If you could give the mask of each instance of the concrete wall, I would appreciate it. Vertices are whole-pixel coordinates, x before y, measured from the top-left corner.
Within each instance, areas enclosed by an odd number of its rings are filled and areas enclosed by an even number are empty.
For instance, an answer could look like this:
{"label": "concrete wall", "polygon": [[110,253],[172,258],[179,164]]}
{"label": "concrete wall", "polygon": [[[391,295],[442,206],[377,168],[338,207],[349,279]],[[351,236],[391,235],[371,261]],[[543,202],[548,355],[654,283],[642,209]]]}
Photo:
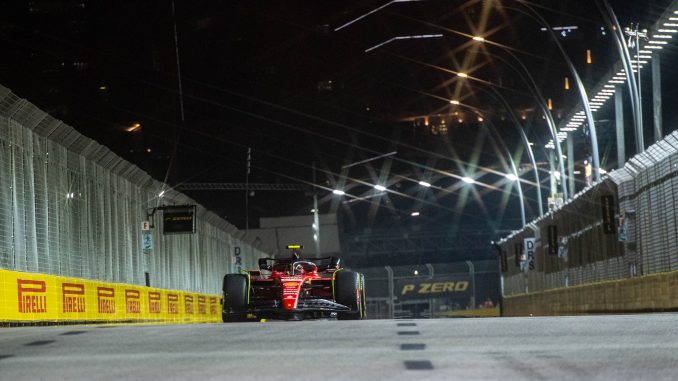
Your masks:
{"label": "concrete wall", "polygon": [[[585,189],[561,207],[530,223],[524,228],[500,240],[499,246],[505,265],[502,272],[505,313],[509,315],[639,311],[672,309],[677,307],[675,292],[669,292],[678,270],[678,145],[678,132],[674,132],[629,160],[623,168],[613,171],[601,181]],[[534,266],[529,267],[516,258],[521,244],[527,238],[534,238]],[[557,238],[551,247],[548,234],[549,227],[556,227]]]}
{"label": "concrete wall", "polygon": [[670,272],[647,275],[640,277],[596,283],[505,297],[503,312],[504,316],[551,315],[571,315],[591,313],[613,313],[678,310],[678,272]]}

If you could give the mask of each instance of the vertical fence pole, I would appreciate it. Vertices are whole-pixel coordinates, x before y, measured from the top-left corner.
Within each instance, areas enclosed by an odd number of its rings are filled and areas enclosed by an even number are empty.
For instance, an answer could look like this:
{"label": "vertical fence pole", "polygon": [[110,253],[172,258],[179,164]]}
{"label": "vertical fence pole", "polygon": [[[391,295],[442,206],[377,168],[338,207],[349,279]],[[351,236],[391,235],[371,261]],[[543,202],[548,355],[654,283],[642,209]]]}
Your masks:
{"label": "vertical fence pole", "polygon": [[393,271],[391,267],[389,266],[385,266],[386,271],[388,275],[389,300],[389,311],[390,319],[394,319],[394,280]]}
{"label": "vertical fence pole", "polygon": [[476,297],[475,276],[475,269],[472,261],[467,261],[464,262],[467,264],[469,271],[469,276],[471,281],[472,293],[471,302],[472,308],[475,308],[476,304]]}
{"label": "vertical fence pole", "polygon": [[618,168],[622,168],[624,165],[626,160],[625,147],[624,122],[623,91],[622,86],[616,86],[615,91],[615,115],[616,137]]}
{"label": "vertical fence pole", "polygon": [[657,142],[663,138],[662,113],[661,83],[661,63],[659,54],[654,54],[652,58],[652,80],[653,102],[654,133],[654,141]]}

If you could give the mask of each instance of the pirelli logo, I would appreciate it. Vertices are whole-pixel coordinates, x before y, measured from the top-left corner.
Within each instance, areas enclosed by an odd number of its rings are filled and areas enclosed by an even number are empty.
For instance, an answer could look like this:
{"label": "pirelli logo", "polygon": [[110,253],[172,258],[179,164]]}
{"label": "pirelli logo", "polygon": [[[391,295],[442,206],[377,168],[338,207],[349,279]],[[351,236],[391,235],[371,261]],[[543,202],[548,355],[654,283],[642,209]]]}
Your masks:
{"label": "pirelli logo", "polygon": [[138,314],[141,312],[141,301],[140,297],[141,295],[140,291],[136,290],[132,290],[126,289],[125,292],[125,299],[126,311],[127,313]]}
{"label": "pirelli logo", "polygon": [[82,313],[86,312],[85,293],[85,288],[84,284],[72,283],[62,283],[62,311],[65,313]]}
{"label": "pirelli logo", "polygon": [[469,284],[467,281],[462,281],[460,282],[442,282],[430,283],[408,284],[404,285],[401,292],[401,295],[404,295],[410,292],[415,292],[419,294],[430,294],[452,292],[467,291]]}
{"label": "pirelli logo", "polygon": [[0,269],[0,322],[76,322],[85,320],[96,321],[121,322],[151,321],[156,322],[215,322],[221,320],[222,300],[219,296],[212,294],[147,287],[133,284],[111,283],[101,281],[45,274],[31,273]]}
{"label": "pirelli logo", "polygon": [[179,314],[179,295],[177,294],[167,294],[168,313],[171,314]]}
{"label": "pirelli logo", "polygon": [[470,291],[469,289],[470,281],[466,279],[453,278],[445,277],[440,278],[415,280],[402,280],[397,283],[397,294],[400,299],[427,299],[441,297],[465,297]]}
{"label": "pirelli logo", "polygon": [[204,296],[198,296],[197,298],[198,310],[198,314],[203,315],[207,314],[206,309],[206,297]]}
{"label": "pirelli logo", "polygon": [[149,292],[148,294],[149,306],[149,312],[152,314],[160,314],[161,312],[161,296],[160,292]]}
{"label": "pirelli logo", "polygon": [[18,313],[47,313],[46,281],[44,281],[17,279],[18,309]]}
{"label": "pirelli logo", "polygon": [[210,297],[210,315],[217,315],[217,311],[218,305],[217,297]]}
{"label": "pirelli logo", "polygon": [[106,314],[115,314],[115,289],[106,287],[97,287],[97,296],[98,312]]}
{"label": "pirelli logo", "polygon": [[193,296],[189,295],[184,295],[184,299],[185,311],[186,314],[194,314],[194,305],[193,307],[194,300]]}

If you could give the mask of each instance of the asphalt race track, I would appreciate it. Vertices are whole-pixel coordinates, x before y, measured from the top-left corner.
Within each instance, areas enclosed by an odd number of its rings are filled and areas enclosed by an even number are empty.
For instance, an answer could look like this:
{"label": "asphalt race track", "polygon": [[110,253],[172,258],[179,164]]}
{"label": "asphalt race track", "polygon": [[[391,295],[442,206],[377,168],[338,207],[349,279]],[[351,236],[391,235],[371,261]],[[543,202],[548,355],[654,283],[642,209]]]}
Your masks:
{"label": "asphalt race track", "polygon": [[678,380],[678,314],[647,314],[607,316],[416,320],[322,321],[182,325],[134,325],[34,327],[0,329],[0,380],[374,380],[622,380]]}

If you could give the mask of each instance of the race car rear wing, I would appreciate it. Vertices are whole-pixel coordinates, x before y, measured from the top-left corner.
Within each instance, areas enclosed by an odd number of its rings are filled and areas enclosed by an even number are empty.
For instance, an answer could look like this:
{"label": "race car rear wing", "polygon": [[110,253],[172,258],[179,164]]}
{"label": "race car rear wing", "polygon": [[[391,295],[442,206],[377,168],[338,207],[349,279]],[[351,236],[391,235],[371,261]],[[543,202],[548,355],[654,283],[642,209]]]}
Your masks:
{"label": "race car rear wing", "polygon": [[289,258],[260,258],[258,261],[259,269],[264,270],[271,271],[274,265],[289,264],[295,261],[306,261],[313,262],[317,267],[318,271],[324,271],[332,269],[336,269],[340,268],[341,260],[339,257],[329,256],[331,257],[311,258],[301,258],[297,259]]}

